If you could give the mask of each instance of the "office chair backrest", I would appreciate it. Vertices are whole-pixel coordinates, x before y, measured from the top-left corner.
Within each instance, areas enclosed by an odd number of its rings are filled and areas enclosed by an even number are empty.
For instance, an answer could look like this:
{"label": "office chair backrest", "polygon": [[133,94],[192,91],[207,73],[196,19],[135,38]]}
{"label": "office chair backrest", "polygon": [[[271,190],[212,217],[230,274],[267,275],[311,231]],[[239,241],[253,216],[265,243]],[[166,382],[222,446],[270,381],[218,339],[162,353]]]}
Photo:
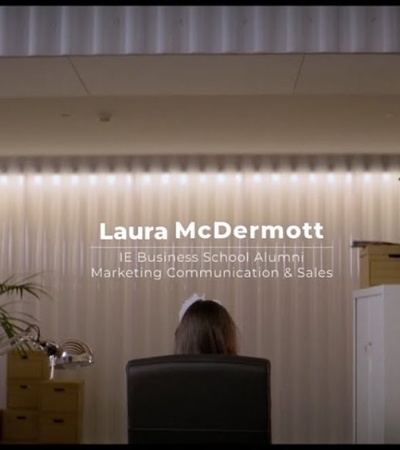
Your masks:
{"label": "office chair backrest", "polygon": [[225,355],[170,355],[132,360],[126,365],[128,414],[128,444],[159,443],[271,443],[270,392],[270,362],[265,359],[252,357]]}

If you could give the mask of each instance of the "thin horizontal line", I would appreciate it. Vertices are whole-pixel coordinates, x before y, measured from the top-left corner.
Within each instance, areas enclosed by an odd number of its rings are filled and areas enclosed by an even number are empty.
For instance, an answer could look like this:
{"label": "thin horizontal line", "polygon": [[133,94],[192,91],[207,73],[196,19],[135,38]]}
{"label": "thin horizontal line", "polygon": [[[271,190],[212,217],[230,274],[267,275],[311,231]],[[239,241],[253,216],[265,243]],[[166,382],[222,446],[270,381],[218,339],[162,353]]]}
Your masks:
{"label": "thin horizontal line", "polygon": [[91,249],[214,249],[218,248],[223,249],[267,249],[265,248],[276,249],[280,248],[287,249],[333,249],[333,246],[303,246],[299,247],[289,246],[245,246],[241,247],[237,246],[212,246],[208,247],[190,246],[127,246],[92,246]]}

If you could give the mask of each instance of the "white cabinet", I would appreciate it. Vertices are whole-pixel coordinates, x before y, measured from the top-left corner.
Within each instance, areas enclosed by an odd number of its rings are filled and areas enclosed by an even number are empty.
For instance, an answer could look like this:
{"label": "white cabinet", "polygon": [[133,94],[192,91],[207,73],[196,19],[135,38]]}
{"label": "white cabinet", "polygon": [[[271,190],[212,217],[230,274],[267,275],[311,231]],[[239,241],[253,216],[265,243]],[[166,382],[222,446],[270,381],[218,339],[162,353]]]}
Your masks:
{"label": "white cabinet", "polygon": [[355,291],[353,296],[354,304],[354,442],[359,443],[400,443],[400,285],[382,285]]}

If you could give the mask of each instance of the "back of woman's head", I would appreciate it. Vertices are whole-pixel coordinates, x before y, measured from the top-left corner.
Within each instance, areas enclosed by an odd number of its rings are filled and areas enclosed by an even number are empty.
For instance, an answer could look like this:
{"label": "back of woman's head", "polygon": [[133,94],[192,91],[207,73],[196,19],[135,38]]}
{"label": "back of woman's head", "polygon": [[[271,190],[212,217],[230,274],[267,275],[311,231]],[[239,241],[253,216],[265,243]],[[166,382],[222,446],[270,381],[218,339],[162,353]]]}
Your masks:
{"label": "back of woman's head", "polygon": [[222,305],[215,301],[211,300],[197,300],[185,312],[175,333],[175,353],[180,354],[237,354],[237,332],[235,323],[228,312]]}

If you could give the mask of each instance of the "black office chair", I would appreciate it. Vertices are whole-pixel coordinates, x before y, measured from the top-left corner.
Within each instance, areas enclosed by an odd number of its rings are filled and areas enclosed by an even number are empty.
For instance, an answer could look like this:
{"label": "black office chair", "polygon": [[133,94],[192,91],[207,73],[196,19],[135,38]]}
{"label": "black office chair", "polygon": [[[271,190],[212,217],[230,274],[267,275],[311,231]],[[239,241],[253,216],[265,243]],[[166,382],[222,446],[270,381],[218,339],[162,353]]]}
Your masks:
{"label": "black office chair", "polygon": [[224,443],[267,444],[271,443],[270,361],[262,358],[226,355],[169,355],[128,361],[126,368],[128,419],[128,443],[133,444]]}

